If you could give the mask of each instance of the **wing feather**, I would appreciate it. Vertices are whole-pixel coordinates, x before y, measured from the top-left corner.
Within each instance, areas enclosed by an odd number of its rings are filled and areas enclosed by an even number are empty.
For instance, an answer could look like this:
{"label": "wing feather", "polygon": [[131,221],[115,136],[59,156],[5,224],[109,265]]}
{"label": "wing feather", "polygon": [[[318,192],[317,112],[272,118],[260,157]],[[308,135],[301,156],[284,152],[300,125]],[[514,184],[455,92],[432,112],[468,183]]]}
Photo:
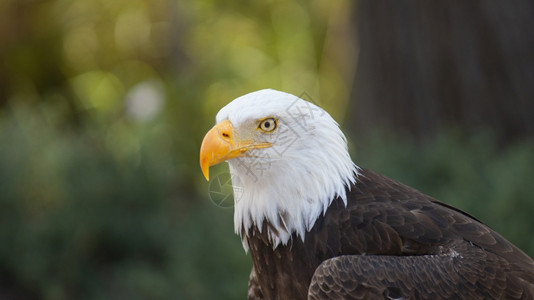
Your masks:
{"label": "wing feather", "polygon": [[340,256],[326,260],[317,268],[312,278],[307,299],[448,299],[452,298],[461,299],[497,299],[501,298],[530,299],[534,296],[534,287],[529,282],[518,280],[507,272],[512,267],[506,260],[463,241],[453,245],[455,251],[438,255],[405,256],[351,255]]}

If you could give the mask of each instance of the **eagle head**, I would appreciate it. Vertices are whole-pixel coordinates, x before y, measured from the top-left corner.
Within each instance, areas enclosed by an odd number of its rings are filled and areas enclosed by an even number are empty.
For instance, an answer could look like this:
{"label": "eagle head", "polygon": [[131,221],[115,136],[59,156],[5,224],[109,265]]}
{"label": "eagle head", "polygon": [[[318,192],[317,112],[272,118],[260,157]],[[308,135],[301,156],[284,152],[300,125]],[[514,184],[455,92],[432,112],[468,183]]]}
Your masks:
{"label": "eagle head", "polygon": [[267,230],[268,237],[274,249],[280,244],[286,244],[294,234],[302,239],[321,213],[325,213],[329,205],[337,197],[341,197],[346,204],[346,187],[354,183],[358,170],[349,156],[346,139],[335,120],[325,111],[312,103],[290,94],[269,89],[265,89],[247,94],[234,100],[221,109],[216,116],[216,124],[206,135],[202,143],[200,153],[200,163],[203,174],[209,181],[209,167],[227,160],[229,165],[234,192],[235,209],[234,222],[236,233],[241,235],[245,249],[248,249],[246,239],[252,226],[256,226],[260,232]]}

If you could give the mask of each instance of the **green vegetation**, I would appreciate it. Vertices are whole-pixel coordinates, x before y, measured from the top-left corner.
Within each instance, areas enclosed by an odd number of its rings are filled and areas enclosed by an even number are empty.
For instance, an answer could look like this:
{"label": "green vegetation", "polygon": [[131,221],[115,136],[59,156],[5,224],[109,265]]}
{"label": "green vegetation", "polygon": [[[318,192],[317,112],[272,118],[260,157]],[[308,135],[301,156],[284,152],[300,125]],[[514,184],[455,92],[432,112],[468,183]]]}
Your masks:
{"label": "green vegetation", "polygon": [[[0,6],[3,18],[0,22],[0,216],[0,298],[59,299],[244,299],[251,262],[233,231],[233,209],[215,206],[209,198],[208,187],[198,167],[198,150],[204,133],[212,126],[215,113],[230,100],[249,91],[269,87],[312,98],[343,124],[356,61],[350,46],[354,33],[349,21],[350,1],[258,2],[249,6],[230,1],[197,1],[135,0],[131,1],[73,0],[24,1],[4,0]],[[354,140],[354,161],[414,186],[437,198],[469,211],[533,256],[534,200],[534,145],[528,141],[500,147],[490,134],[466,135],[446,131],[424,144],[389,131]]]}
{"label": "green vegetation", "polygon": [[155,133],[147,134],[146,139],[138,144],[138,154],[120,158],[106,143],[105,137],[90,130],[68,135],[49,128],[40,120],[30,129],[12,119],[4,119],[0,132],[0,205],[1,235],[0,261],[3,289],[12,292],[11,296],[53,299],[98,299],[117,298],[121,299],[232,298],[243,298],[250,264],[237,237],[233,233],[232,210],[215,207],[207,198],[207,187],[200,186],[196,189],[186,186],[192,181],[183,178],[202,178],[198,171],[181,171],[180,163],[168,146],[156,147],[164,138]]}

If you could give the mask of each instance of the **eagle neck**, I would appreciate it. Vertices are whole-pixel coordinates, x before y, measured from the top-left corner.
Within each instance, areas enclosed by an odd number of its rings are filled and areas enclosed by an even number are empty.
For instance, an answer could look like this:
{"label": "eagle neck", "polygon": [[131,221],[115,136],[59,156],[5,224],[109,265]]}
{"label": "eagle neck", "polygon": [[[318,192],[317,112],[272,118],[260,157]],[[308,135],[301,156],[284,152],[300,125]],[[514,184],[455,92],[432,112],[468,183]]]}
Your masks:
{"label": "eagle neck", "polygon": [[333,200],[339,197],[346,206],[347,201],[346,190],[353,184],[358,173],[358,167],[351,162],[350,157],[346,152],[345,160],[339,160],[336,165],[327,160],[315,160],[311,163],[298,166],[294,164],[285,164],[274,166],[280,168],[275,172],[282,175],[277,177],[259,178],[244,175],[236,164],[230,162],[230,168],[234,189],[235,209],[234,218],[235,232],[241,236],[243,245],[246,251],[250,250],[247,239],[257,231],[264,235],[266,240],[274,249],[281,245],[287,245],[293,236],[304,241],[306,233],[312,228],[320,215],[324,215]]}

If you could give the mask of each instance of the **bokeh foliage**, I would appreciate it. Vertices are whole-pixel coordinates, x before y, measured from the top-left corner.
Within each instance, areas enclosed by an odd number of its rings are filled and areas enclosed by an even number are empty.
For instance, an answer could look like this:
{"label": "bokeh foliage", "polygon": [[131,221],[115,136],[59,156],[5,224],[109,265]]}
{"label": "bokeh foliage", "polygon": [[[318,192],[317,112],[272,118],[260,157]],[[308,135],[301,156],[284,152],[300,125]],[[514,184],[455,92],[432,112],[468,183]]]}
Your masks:
{"label": "bokeh foliage", "polygon": [[[212,125],[216,111],[231,99],[253,90],[270,87],[301,95],[305,93],[342,123],[346,113],[353,73],[357,63],[349,1],[272,1],[244,3],[240,1],[96,0],[3,0],[0,7],[0,103],[0,298],[60,299],[243,299],[251,263],[233,232],[232,209],[215,206],[208,197],[208,187],[198,168],[198,150],[204,132]],[[490,134],[465,137],[453,130],[423,143],[389,133],[374,133],[354,143],[356,161],[419,188],[436,197],[465,209],[494,227],[533,256],[534,242],[531,238],[534,191],[528,181],[533,178],[534,146],[528,142],[498,147]]]}

